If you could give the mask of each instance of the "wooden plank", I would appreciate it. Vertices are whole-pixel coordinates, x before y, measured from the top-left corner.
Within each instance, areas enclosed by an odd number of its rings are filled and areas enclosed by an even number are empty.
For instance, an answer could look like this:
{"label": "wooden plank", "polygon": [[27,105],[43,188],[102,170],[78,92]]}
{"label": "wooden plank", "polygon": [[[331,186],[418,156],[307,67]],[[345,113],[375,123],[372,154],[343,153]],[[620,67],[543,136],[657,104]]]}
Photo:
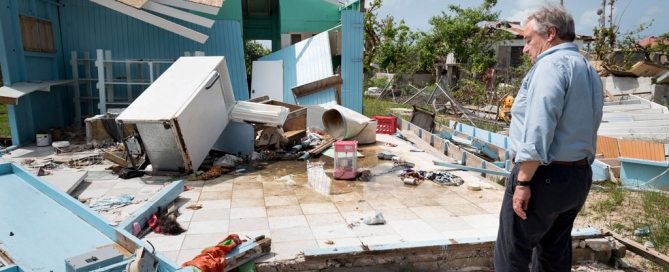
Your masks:
{"label": "wooden plank", "polygon": [[[219,0],[221,5],[208,5],[185,0],[151,0],[154,2],[163,4],[179,8],[206,13],[213,15],[217,15],[219,10],[222,5],[222,0]],[[218,4],[220,3],[212,3],[214,4]]]}
{"label": "wooden plank", "polygon": [[185,0],[194,3],[210,6],[215,7],[222,7],[224,0]]}
{"label": "wooden plank", "polygon": [[199,32],[175,23],[153,14],[143,11],[113,0],[91,0],[91,1],[100,5],[111,9],[140,20],[179,35],[203,44],[208,40],[208,36]]}
{"label": "wooden plank", "polygon": [[112,153],[107,151],[103,151],[103,159],[105,159],[115,163],[121,166],[126,167],[128,166],[128,161],[123,158]]}
{"label": "wooden plank", "polygon": [[605,136],[598,135],[597,140],[596,154],[602,154],[603,158],[616,158],[620,156],[620,153],[618,145],[618,140],[614,138]]}
{"label": "wooden plank", "polygon": [[645,61],[640,61],[635,64],[634,64],[630,70],[632,73],[640,77],[653,77],[661,74],[667,71],[667,69],[661,66],[659,66],[651,62]]}
{"label": "wooden plank", "polygon": [[118,0],[118,1],[136,8],[141,8],[149,1],[147,0]]}
{"label": "wooden plank", "polygon": [[659,265],[665,269],[669,269],[669,257],[651,248],[648,248],[637,242],[614,232],[605,228],[604,227],[603,231],[606,235],[610,235],[623,244],[627,247],[627,249],[643,257],[644,258],[654,262]]}
{"label": "wooden plank", "polygon": [[669,82],[669,71],[667,71],[657,76],[657,81],[655,81],[659,84],[668,84]]}
{"label": "wooden plank", "polygon": [[335,87],[340,85],[344,82],[339,74],[336,74],[331,76],[321,79],[314,81],[298,86],[296,86],[291,89],[296,98],[305,96],[316,93],[320,91],[331,87]]}
{"label": "wooden plank", "polygon": [[249,241],[245,242],[233,249],[230,253],[226,255],[226,265],[224,271],[230,271],[242,265],[270,252],[271,250],[271,239],[261,236],[262,238],[255,241]]}
{"label": "wooden plank", "polygon": [[195,24],[209,28],[211,28],[215,21],[192,13],[181,10],[165,5],[149,1],[141,8],[169,16],[178,19]]}

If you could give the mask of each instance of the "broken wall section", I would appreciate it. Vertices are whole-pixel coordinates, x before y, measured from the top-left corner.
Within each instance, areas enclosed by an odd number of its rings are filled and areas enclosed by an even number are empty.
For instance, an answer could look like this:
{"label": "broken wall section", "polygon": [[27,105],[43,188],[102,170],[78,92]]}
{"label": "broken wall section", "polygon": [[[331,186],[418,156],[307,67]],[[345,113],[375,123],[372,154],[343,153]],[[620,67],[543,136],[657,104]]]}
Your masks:
{"label": "broken wall section", "polygon": [[[337,96],[340,97],[341,105],[359,112],[362,112],[362,83],[363,75],[362,71],[363,43],[362,29],[363,23],[362,13],[354,10],[346,10],[341,12],[342,25],[329,31],[323,32],[293,45],[263,57],[258,61],[283,61],[283,102],[302,105],[332,105],[337,103]],[[329,87],[317,92],[296,99],[292,92],[292,88],[333,76],[339,70],[343,81],[340,92],[334,87]],[[257,78],[264,75],[252,75]]]}

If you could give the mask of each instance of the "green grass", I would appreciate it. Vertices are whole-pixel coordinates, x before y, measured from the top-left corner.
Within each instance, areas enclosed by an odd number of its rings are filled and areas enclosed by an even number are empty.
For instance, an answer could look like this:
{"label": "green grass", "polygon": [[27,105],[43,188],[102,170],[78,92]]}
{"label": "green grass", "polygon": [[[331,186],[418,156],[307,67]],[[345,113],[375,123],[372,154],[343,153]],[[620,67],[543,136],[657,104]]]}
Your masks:
{"label": "green grass", "polygon": [[625,199],[625,191],[620,187],[616,186],[611,188],[607,193],[606,197],[594,205],[594,209],[598,212],[610,212],[615,210]]}
{"label": "green grass", "polygon": [[0,104],[0,136],[4,136],[8,137],[12,135],[10,131],[8,118],[7,107],[6,105]]}
{"label": "green grass", "polygon": [[667,207],[669,207],[669,195],[662,192],[644,192],[642,198],[642,203],[644,214],[643,218],[645,222],[639,222],[650,225],[651,231],[649,239],[656,247],[660,252],[666,252],[669,248],[669,211],[667,211]]}
{"label": "green grass", "polygon": [[393,102],[389,100],[381,99],[375,97],[365,96],[363,98],[363,114],[366,116],[385,115],[389,115],[393,113],[388,109],[393,108],[404,108],[411,109],[411,105],[401,105],[403,104]]}
{"label": "green grass", "polygon": [[[642,243],[646,241],[650,241],[655,245],[655,249],[665,254],[669,253],[669,212],[666,207],[669,207],[669,194],[665,192],[630,192],[619,186],[611,183],[602,184],[604,192],[593,194],[602,194],[592,203],[590,211],[584,211],[582,215],[590,217],[598,221],[605,221],[607,226],[614,231],[618,233],[628,235],[638,242]],[[650,226],[650,234],[646,237],[633,236],[635,230],[645,226]]]}

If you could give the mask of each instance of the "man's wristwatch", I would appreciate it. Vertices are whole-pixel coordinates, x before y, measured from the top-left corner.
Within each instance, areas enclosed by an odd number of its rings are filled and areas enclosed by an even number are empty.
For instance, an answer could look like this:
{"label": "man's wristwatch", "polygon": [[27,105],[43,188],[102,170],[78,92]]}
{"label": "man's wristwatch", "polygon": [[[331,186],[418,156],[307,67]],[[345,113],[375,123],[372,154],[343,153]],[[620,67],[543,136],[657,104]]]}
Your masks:
{"label": "man's wristwatch", "polygon": [[516,186],[519,186],[526,187],[530,186],[531,182],[529,181],[516,181]]}

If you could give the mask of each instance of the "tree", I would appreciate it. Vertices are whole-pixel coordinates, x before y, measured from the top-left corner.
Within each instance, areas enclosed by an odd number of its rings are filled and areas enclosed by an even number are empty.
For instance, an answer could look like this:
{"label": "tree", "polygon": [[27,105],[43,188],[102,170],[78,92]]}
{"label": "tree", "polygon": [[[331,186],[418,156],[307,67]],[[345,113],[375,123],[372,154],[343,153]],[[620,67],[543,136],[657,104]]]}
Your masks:
{"label": "tree", "polygon": [[380,28],[380,24],[377,20],[377,14],[378,10],[381,6],[382,0],[372,0],[370,3],[370,7],[365,10],[364,17],[364,39],[365,53],[363,59],[363,66],[364,74],[368,77],[371,75],[373,70],[371,66],[372,61],[376,52],[377,48],[381,41],[377,33],[378,33]]}
{"label": "tree", "polygon": [[416,71],[418,62],[417,55],[413,51],[414,43],[416,35],[405,25],[404,20],[400,20],[399,24],[396,24],[392,16],[388,16],[381,21],[381,27],[380,32],[381,36],[380,43],[377,47],[377,50],[372,59],[384,70],[389,70],[396,73],[405,73],[410,74]]}
{"label": "tree", "polygon": [[244,45],[245,59],[247,77],[250,78],[252,71],[252,62],[272,52],[270,50],[262,46],[262,44],[252,40],[247,40]]}
{"label": "tree", "polygon": [[500,13],[491,10],[497,4],[497,0],[485,0],[481,6],[466,9],[456,5],[449,5],[449,13],[444,12],[439,16],[432,17],[429,22],[432,26],[431,33],[424,34],[425,41],[418,43],[429,48],[420,49],[422,57],[428,59],[444,59],[449,53],[453,53],[458,62],[465,65],[474,75],[480,75],[487,69],[493,67],[496,63],[494,47],[497,43],[510,38],[510,34],[504,31],[490,30],[480,26],[486,22],[497,21]]}

